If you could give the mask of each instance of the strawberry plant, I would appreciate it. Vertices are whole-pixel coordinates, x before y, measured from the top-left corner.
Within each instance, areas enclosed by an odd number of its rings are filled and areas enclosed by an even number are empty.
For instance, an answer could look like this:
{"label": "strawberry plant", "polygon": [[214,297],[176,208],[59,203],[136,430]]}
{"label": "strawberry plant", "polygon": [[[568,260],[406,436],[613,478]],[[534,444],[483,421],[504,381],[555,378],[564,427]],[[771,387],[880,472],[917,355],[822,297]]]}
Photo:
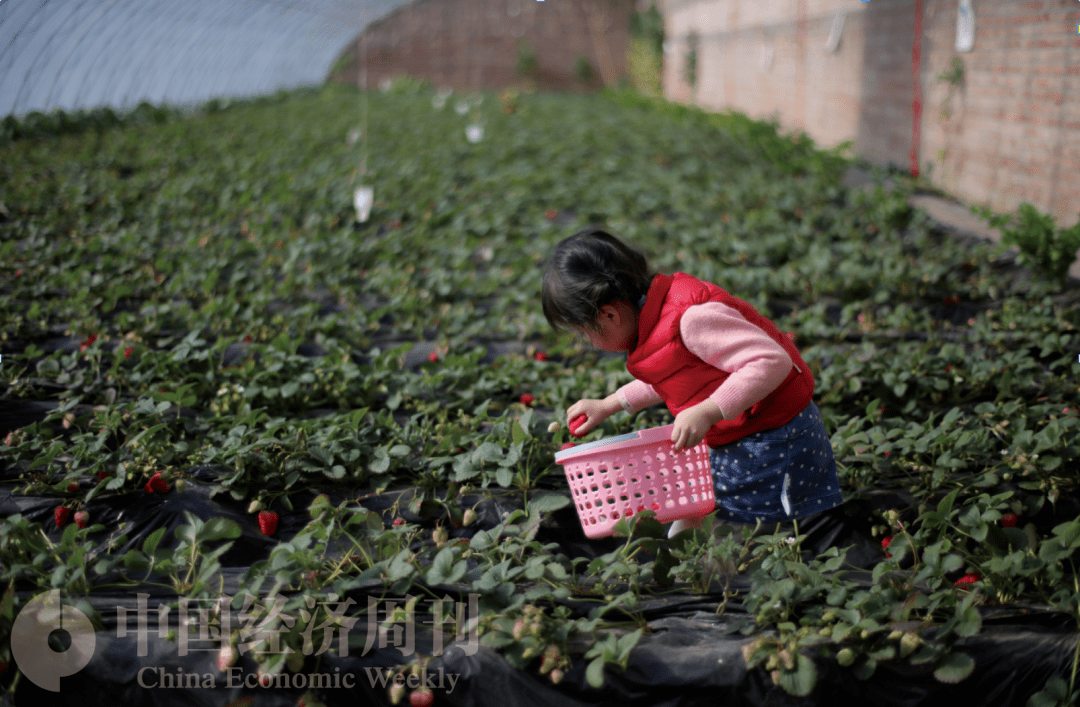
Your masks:
{"label": "strawberry plant", "polygon": [[[871,681],[881,665],[963,688],[982,667],[964,642],[983,631],[987,611],[1037,603],[1076,624],[1077,405],[1080,314],[1071,282],[1032,279],[998,249],[949,235],[907,204],[912,184],[872,168],[877,187],[850,190],[839,181],[850,160],[770,124],[613,91],[594,96],[521,95],[507,114],[491,101],[465,106],[484,119],[487,140],[467,144],[452,110],[432,113],[427,87],[367,94],[372,113],[365,137],[379,179],[369,221],[355,221],[357,91],[340,87],[173,114],[146,107],[105,126],[86,117],[7,121],[0,162],[12,175],[0,205],[0,253],[8,275],[0,289],[4,399],[46,410],[0,444],[0,489],[12,502],[0,523],[0,577],[12,588],[0,603],[0,632],[30,591],[59,588],[86,610],[118,589],[213,597],[230,571],[252,593],[281,595],[284,611],[299,615],[311,598],[480,595],[479,642],[552,690],[600,690],[612,675],[633,686],[642,646],[656,639],[657,598],[695,594],[745,647],[749,678],[807,697],[836,670]],[[795,341],[816,378],[815,398],[829,431],[847,504],[828,517],[862,545],[816,546],[820,534],[795,528],[730,530],[713,518],[670,539],[647,513],[621,520],[617,537],[583,544],[554,453],[575,438],[581,422],[564,414],[577,399],[606,397],[631,380],[623,359],[550,331],[537,302],[543,263],[559,240],[592,222],[640,243],[658,270],[689,272],[749,301]],[[670,411],[660,405],[598,424],[595,438],[671,423]],[[1023,256],[1059,272],[1065,242],[1030,218],[1024,228],[1047,242]],[[1064,704],[1075,692],[1075,667],[1048,677],[1032,704]],[[265,654],[252,660],[267,679],[307,666]],[[280,636],[299,657],[310,637],[293,627]],[[119,509],[178,529],[113,522]],[[231,640],[216,656],[233,666],[246,662]],[[94,158],[86,158],[85,130],[95,134]],[[218,509],[187,518],[179,507]]]}

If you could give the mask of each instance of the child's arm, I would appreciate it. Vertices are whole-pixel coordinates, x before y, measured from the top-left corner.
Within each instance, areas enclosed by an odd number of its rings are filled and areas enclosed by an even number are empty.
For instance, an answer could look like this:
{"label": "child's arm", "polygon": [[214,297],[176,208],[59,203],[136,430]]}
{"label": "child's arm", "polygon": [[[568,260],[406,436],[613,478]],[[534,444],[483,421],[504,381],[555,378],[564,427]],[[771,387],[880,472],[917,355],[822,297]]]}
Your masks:
{"label": "child's arm", "polygon": [[680,332],[687,349],[706,362],[731,374],[708,398],[717,405],[724,419],[733,419],[774,391],[790,373],[793,363],[788,353],[763,330],[747,320],[735,309],[718,302],[710,302],[688,308],[681,319]]}
{"label": "child's arm", "polygon": [[608,417],[622,410],[632,413],[654,404],[663,402],[662,398],[655,392],[651,386],[635,379],[605,399],[582,399],[567,409],[567,420],[570,421],[579,415],[586,414],[587,420],[574,430],[577,436],[584,436]]}

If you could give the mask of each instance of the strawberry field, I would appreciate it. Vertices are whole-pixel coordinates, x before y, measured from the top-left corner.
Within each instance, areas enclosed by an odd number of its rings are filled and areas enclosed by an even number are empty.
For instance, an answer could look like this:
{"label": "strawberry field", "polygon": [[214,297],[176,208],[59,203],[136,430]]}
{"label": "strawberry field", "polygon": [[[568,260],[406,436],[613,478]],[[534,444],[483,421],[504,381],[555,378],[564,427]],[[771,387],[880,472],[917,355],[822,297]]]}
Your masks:
{"label": "strawberry field", "polygon": [[[61,679],[64,704],[225,704],[648,705],[984,704],[1045,706],[1074,704],[1080,643],[1079,288],[1041,272],[1006,248],[955,237],[906,204],[919,183],[872,168],[870,186],[849,186],[850,158],[769,124],[646,100],[634,94],[443,96],[408,80],[379,93],[329,87],[182,113],[145,106],[124,117],[105,112],[8,119],[0,136],[0,425],[0,686],[14,705],[56,698],[27,674],[8,637],[32,597],[51,590],[88,617],[98,640],[86,667]],[[616,538],[586,540],[554,454],[567,440],[565,409],[581,397],[604,397],[630,380],[624,360],[550,331],[539,305],[541,269],[555,242],[596,223],[640,246],[660,272],[688,272],[748,301],[793,336],[816,377],[815,398],[831,434],[846,503],[803,522],[736,532],[711,520],[670,540],[649,511],[623,521]],[[587,441],[673,421],[661,406],[607,420]],[[363,184],[375,188],[370,219],[357,222],[352,193]]]}

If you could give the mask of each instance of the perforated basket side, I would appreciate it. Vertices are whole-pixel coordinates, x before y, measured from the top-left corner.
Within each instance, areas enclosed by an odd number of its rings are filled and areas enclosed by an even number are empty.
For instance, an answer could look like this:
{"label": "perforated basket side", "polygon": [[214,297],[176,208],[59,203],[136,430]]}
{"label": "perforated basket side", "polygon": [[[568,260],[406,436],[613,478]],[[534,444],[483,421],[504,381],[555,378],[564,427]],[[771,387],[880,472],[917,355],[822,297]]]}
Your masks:
{"label": "perforated basket side", "polygon": [[700,517],[714,511],[715,505],[708,455],[708,447],[703,443],[688,451],[673,453],[669,441],[604,450],[565,461],[565,471],[584,532],[590,538],[609,537],[620,519],[649,509],[656,512],[658,521],[663,523],[682,518]]}

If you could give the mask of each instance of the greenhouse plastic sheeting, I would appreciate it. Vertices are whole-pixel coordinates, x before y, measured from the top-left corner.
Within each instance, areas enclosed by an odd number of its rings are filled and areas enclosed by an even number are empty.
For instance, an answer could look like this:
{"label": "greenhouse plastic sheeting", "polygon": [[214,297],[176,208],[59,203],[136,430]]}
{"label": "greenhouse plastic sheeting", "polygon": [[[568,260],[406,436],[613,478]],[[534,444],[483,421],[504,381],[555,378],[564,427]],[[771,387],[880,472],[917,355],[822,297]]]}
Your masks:
{"label": "greenhouse plastic sheeting", "polygon": [[322,82],[340,51],[369,24],[412,0],[306,0],[297,3],[286,0],[196,0],[192,2],[168,2],[164,0],[0,0],[0,116],[107,106],[121,110],[142,102],[190,105],[221,97],[245,97]]}
{"label": "greenhouse plastic sheeting", "polygon": [[[444,681],[436,693],[436,704],[476,707],[566,707],[588,705],[689,707],[697,705],[866,705],[905,707],[930,704],[1021,705],[1052,676],[1068,673],[1077,636],[1066,616],[1034,607],[982,608],[983,631],[957,645],[976,660],[976,672],[955,686],[936,681],[929,667],[881,664],[870,681],[861,681],[833,662],[817,659],[819,678],[815,691],[807,698],[794,698],[773,684],[764,670],[748,671],[740,650],[749,639],[736,632],[749,618],[736,597],[718,617],[719,595],[668,594],[646,598],[642,610],[652,629],[633,649],[625,672],[609,667],[601,691],[589,687],[585,675],[586,661],[578,654],[560,685],[552,685],[545,676],[512,668],[501,655],[459,636],[426,666],[428,675]],[[260,687],[254,682],[257,668],[249,655],[240,657],[230,674],[219,671],[214,646],[181,654],[178,643],[161,635],[177,628],[177,611],[169,612],[166,628],[158,622],[157,605],[177,600],[165,588],[149,586],[92,592],[90,600],[103,622],[89,664],[62,680],[60,694],[49,692],[23,678],[16,693],[17,705],[295,705],[306,689],[293,686]],[[232,597],[243,591],[238,579],[253,562],[266,558],[272,547],[293,537],[309,520],[306,512],[283,513],[273,540],[260,534],[255,516],[225,494],[210,495],[216,484],[213,468],[192,468],[187,488],[163,494],[130,493],[92,499],[86,507],[95,522],[130,521],[128,547],[138,547],[157,528],[168,528],[161,547],[177,542],[171,531],[183,523],[185,510],[204,520],[227,518],[239,524],[243,532],[221,559],[223,593]],[[345,654],[324,653],[315,669],[307,662],[302,671],[329,686],[316,691],[325,705],[389,704],[387,692],[376,677],[409,660],[398,648],[365,648],[365,625],[356,624]],[[879,557],[879,549],[850,518],[865,517],[864,509],[841,507],[805,519],[799,524],[810,552],[819,553],[831,546],[854,546],[848,556],[854,564],[869,568]],[[568,556],[597,556],[616,547],[618,539],[585,540],[571,505],[546,518],[536,539],[559,543]],[[40,524],[50,539],[58,540],[62,531],[51,519],[56,500],[5,491],[0,496],[0,515],[18,514]],[[505,499],[478,498],[478,519],[471,527],[452,530],[452,536],[467,537],[482,528],[493,528],[514,506]],[[358,503],[392,523],[390,512],[408,504],[412,490],[361,497]],[[383,594],[381,581],[347,595],[361,606]],[[414,649],[421,656],[432,650],[431,631],[418,624]],[[465,601],[469,586],[431,587],[433,594]],[[899,500],[886,492],[857,503],[888,507]],[[193,672],[200,686],[167,687],[168,681]],[[732,587],[744,594],[751,590],[747,577],[735,576]],[[21,606],[38,593],[24,586],[16,592]],[[138,625],[140,592],[146,607],[144,631]],[[565,604],[584,615],[587,605],[569,599]],[[296,506],[306,508],[309,498],[296,498]],[[403,511],[406,521],[419,522],[419,518]],[[123,632],[117,619],[122,609],[125,618]],[[864,584],[870,582],[870,571],[862,571]],[[335,504],[346,497],[330,494]]]}

